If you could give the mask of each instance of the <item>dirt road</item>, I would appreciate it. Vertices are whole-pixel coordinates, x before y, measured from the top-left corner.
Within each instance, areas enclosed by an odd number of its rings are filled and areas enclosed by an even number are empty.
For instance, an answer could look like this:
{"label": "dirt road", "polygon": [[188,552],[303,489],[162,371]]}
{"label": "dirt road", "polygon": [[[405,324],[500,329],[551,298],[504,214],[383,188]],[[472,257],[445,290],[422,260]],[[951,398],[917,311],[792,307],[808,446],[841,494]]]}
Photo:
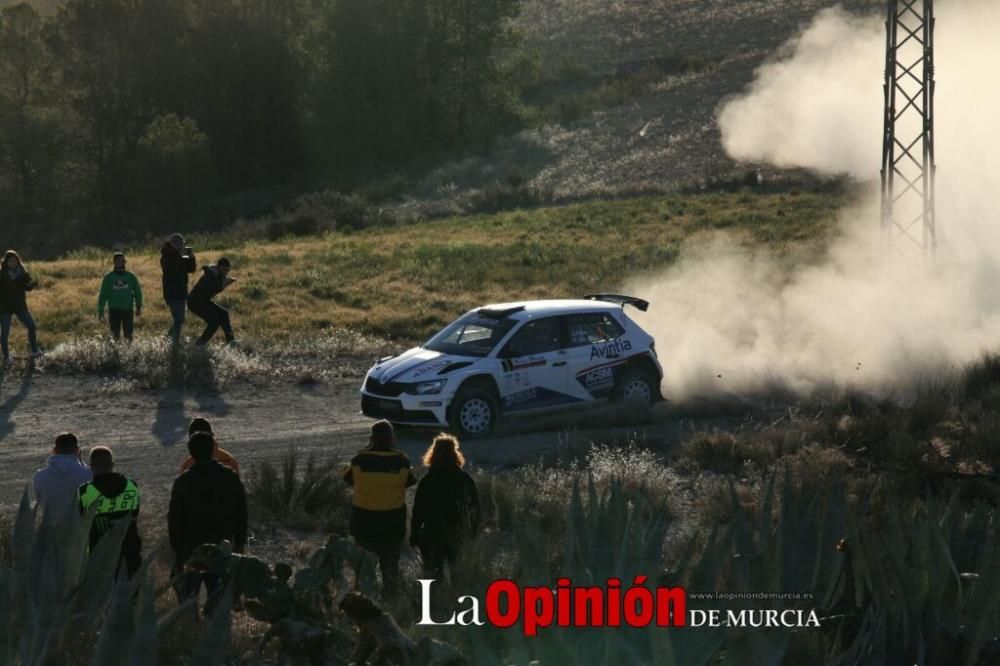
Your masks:
{"label": "dirt road", "polygon": [[[220,441],[247,468],[255,461],[274,460],[291,447],[345,460],[364,444],[371,420],[359,414],[358,380],[303,386],[279,384],[269,387],[248,386],[222,392],[205,392],[170,389],[159,391],[131,391],[105,379],[48,375],[37,373],[0,377],[0,510],[7,511],[15,506],[35,470],[42,465],[56,434],[68,430],[77,433],[84,448],[106,444],[114,449],[120,470],[135,479],[143,490],[144,505],[153,510],[164,509],[171,484],[186,453],[185,438],[187,425],[193,416],[205,416],[213,422]],[[529,462],[596,441],[619,441],[632,437],[665,445],[678,440],[691,426],[662,412],[640,424],[620,426],[589,409],[585,425],[579,426],[580,415],[524,422],[515,433],[510,427],[492,438],[462,444],[468,459],[476,466],[499,467]],[[400,444],[416,463],[434,431],[423,429],[405,429],[400,432]]]}

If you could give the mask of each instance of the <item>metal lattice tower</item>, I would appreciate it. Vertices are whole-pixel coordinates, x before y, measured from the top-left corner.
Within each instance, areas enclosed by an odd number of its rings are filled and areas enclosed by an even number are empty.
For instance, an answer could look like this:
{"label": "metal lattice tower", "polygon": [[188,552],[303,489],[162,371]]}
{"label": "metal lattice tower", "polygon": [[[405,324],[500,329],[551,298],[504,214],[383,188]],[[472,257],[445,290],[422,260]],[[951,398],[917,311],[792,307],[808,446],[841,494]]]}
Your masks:
{"label": "metal lattice tower", "polygon": [[888,0],[883,152],[881,173],[882,185],[882,234],[887,256],[922,257],[932,263],[936,250],[934,131],[934,60],[933,39],[934,27],[933,0]]}

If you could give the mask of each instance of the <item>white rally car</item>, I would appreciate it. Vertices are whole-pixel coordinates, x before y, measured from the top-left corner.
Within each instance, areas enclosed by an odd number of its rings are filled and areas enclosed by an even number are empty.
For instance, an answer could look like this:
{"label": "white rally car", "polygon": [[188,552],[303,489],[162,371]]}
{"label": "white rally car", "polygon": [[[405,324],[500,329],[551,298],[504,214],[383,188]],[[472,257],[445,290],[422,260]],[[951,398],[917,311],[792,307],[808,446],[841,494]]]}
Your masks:
{"label": "white rally car", "polygon": [[577,300],[532,301],[488,306],[469,311],[421,346],[380,360],[368,371],[361,391],[362,413],[370,417],[386,419],[397,424],[449,427],[460,436],[477,437],[491,432],[500,417],[551,410],[602,399],[633,401],[648,404],[661,399],[662,368],[658,362],[653,338],[628,317],[624,310],[626,304],[645,311],[649,303],[633,297],[600,294]]}

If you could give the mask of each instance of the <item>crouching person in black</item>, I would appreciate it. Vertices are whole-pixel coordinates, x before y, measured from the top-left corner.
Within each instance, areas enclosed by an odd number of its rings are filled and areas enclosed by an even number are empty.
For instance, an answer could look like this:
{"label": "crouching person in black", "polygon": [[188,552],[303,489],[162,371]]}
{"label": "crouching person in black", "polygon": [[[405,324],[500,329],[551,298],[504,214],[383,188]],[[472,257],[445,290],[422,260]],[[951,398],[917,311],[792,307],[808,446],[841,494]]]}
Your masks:
{"label": "crouching person in black", "polygon": [[429,471],[418,483],[413,507],[410,543],[420,551],[426,573],[437,579],[443,578],[445,563],[452,567],[459,556],[463,544],[477,534],[480,520],[480,505],[477,487],[471,476],[462,469],[465,461],[456,438],[442,433],[434,439],[422,460]]}
{"label": "crouching person in black", "polygon": [[225,336],[227,343],[235,343],[235,338],[230,319],[229,311],[214,302],[214,298],[230,285],[234,283],[235,279],[229,276],[231,264],[227,258],[221,258],[216,264],[204,267],[202,276],[191,291],[188,297],[188,307],[191,312],[206,322],[206,328],[195,344],[205,346],[221,327]]}

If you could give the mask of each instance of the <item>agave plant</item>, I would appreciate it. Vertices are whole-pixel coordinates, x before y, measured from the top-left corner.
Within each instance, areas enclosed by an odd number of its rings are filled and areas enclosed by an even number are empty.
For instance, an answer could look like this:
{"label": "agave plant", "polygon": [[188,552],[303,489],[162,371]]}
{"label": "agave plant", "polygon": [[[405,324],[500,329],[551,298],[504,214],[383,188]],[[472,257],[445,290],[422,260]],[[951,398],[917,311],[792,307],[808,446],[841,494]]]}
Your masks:
{"label": "agave plant", "polygon": [[[202,546],[191,564],[222,575],[229,581],[213,600],[216,608],[202,641],[190,649],[191,664],[222,664],[229,651],[231,610],[239,598],[248,614],[269,626],[260,648],[275,647],[282,658],[304,664],[340,663],[368,641],[385,663],[437,664],[470,662],[480,664],[538,663],[703,665],[710,664],[781,664],[792,655],[811,662],[842,665],[947,663],[980,666],[1000,662],[1000,544],[995,507],[962,505],[957,494],[951,501],[917,498],[898,514],[882,509],[876,497],[849,498],[841,484],[794,484],[787,475],[767,478],[758,505],[746,507],[731,485],[732,521],[707,533],[681,553],[663,552],[671,522],[658,497],[640,485],[578,477],[566,506],[565,532],[553,539],[537,515],[515,520],[504,540],[503,572],[524,585],[551,585],[560,576],[589,587],[619,577],[627,587],[635,576],[645,576],[645,586],[683,586],[691,593],[801,593],[809,599],[776,601],[772,607],[816,610],[822,621],[820,629],[685,627],[568,630],[551,627],[528,639],[520,631],[470,627],[453,636],[468,655],[428,637],[415,641],[387,614],[366,599],[378,589],[373,558],[346,538],[332,536],[299,571],[229,552],[227,546]],[[9,563],[0,564],[0,663],[23,664],[147,664],[154,663],[162,633],[188,608],[182,607],[158,617],[148,563],[129,581],[117,575],[124,523],[108,533],[90,553],[86,547],[91,515],[55,528],[47,517],[39,517],[25,495],[15,519]],[[731,600],[720,602],[688,597],[688,609],[758,610],[772,602]]]}
{"label": "agave plant", "polygon": [[891,513],[877,530],[852,515],[848,523],[853,585],[850,604],[861,621],[840,661],[845,664],[979,664],[996,663],[1000,630],[1000,552],[995,509],[980,505],[970,510],[963,509],[956,495],[951,501],[929,500],[904,519]]}
{"label": "agave plant", "polygon": [[[825,493],[795,487],[785,476],[779,497],[776,478],[769,481],[754,520],[732,490],[734,520],[725,527],[711,531],[700,545],[690,547],[669,567],[662,548],[670,526],[665,509],[647,489],[613,481],[600,491],[591,479],[578,480],[567,509],[567,525],[560,556],[554,561],[544,546],[549,539],[535,524],[518,524],[513,542],[517,551],[519,580],[525,584],[551,584],[556,577],[566,577],[580,585],[603,585],[610,577],[621,578],[626,586],[637,575],[645,576],[648,587],[684,585],[689,592],[713,593],[798,592],[810,600],[775,602],[774,608],[828,609],[844,590],[841,573],[845,555],[836,548],[846,532],[847,501],[841,487]],[[711,627],[565,630],[553,628],[533,639],[523,639],[517,631],[504,632],[501,646],[487,635],[476,635],[469,646],[477,663],[494,664],[517,662],[600,664],[638,663],[678,666],[714,664],[782,664],[796,636],[795,630]],[[763,602],[725,601],[724,610],[760,609]],[[688,599],[688,609],[720,608],[720,602]]]}
{"label": "agave plant", "polygon": [[[75,663],[90,656],[95,664],[151,664],[156,662],[158,638],[185,608],[157,618],[153,587],[148,570],[150,558],[130,581],[119,570],[121,548],[128,522],[117,523],[88,553],[88,535],[94,514],[85,514],[81,520],[69,520],[56,524],[49,515],[38,516],[26,493],[22,498],[14,525],[10,563],[0,569],[0,662],[20,665]],[[195,654],[204,655],[200,663],[219,663],[228,642],[229,610],[222,609],[213,621],[213,630],[225,628],[226,640],[220,649],[218,633],[208,632],[206,642],[196,647]]]}

